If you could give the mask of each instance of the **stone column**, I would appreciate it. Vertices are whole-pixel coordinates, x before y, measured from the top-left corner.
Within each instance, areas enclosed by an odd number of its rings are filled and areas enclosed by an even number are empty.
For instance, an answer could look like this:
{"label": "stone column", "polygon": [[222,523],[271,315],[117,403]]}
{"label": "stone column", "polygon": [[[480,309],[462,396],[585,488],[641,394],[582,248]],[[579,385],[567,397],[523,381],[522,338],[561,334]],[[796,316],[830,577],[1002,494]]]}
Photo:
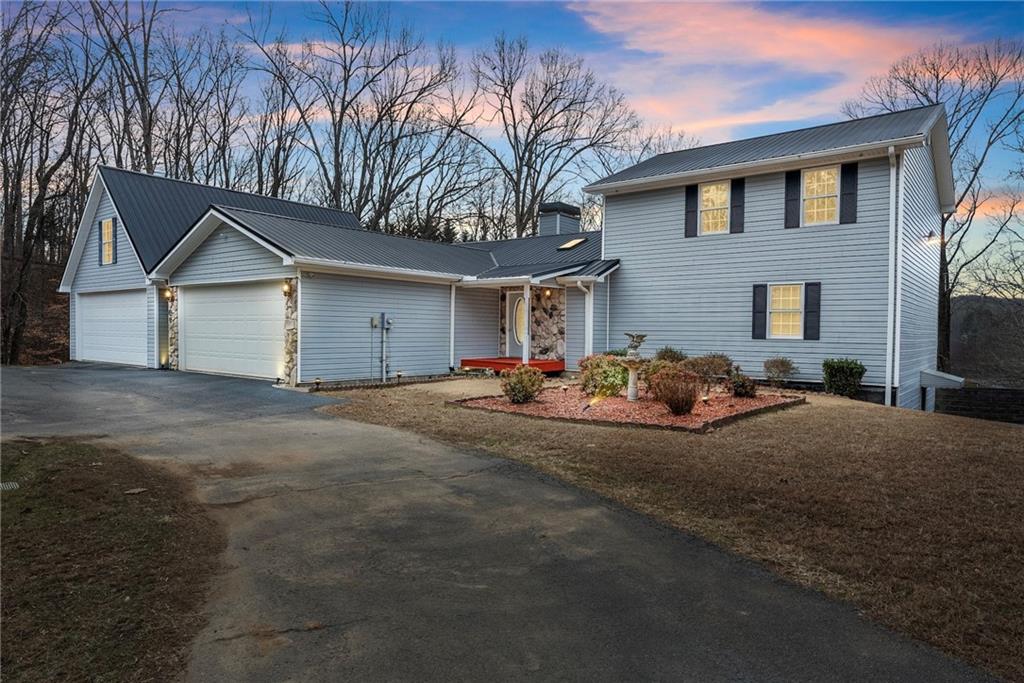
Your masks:
{"label": "stone column", "polygon": [[289,291],[285,303],[285,331],[284,354],[284,381],[289,386],[295,386],[298,381],[297,373],[298,333],[297,323],[298,313],[297,296],[298,278],[292,278],[285,280],[289,285]]}
{"label": "stone column", "polygon": [[178,293],[177,288],[170,288],[171,296],[167,303],[168,311],[168,368],[172,370],[179,370],[178,325]]}

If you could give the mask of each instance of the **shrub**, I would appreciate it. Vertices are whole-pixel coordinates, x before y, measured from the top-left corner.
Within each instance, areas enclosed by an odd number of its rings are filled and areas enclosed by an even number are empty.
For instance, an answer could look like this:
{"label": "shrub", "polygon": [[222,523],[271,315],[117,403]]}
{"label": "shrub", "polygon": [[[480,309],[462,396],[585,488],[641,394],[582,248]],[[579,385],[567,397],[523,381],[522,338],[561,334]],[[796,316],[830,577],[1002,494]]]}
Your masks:
{"label": "shrub", "polygon": [[717,381],[727,380],[732,373],[732,360],[725,354],[713,353],[690,358],[682,362],[682,366],[699,377],[704,388],[704,395],[709,394],[711,386]]}
{"label": "shrub", "polygon": [[830,393],[848,397],[855,397],[860,389],[861,381],[867,369],[856,359],[841,358],[839,359],[826,359],[822,365],[825,390]]}
{"label": "shrub", "polygon": [[790,358],[780,356],[771,358],[765,360],[763,365],[768,382],[775,387],[781,387],[799,370]]}
{"label": "shrub", "polygon": [[512,403],[525,403],[533,400],[541,390],[544,380],[544,375],[538,368],[521,365],[513,369],[502,370],[500,374],[502,391]]}
{"label": "shrub", "polygon": [[735,397],[747,397],[752,398],[756,396],[757,388],[755,381],[750,377],[742,373],[738,365],[731,374],[729,382],[732,393]]}
{"label": "shrub", "polygon": [[670,346],[666,346],[659,349],[654,356],[654,360],[658,361],[675,362],[683,361],[687,359],[687,355],[675,348]]}
{"label": "shrub", "polygon": [[674,415],[682,415],[691,412],[700,394],[700,378],[695,374],[684,369],[678,364],[668,364],[649,378],[649,386],[655,400],[664,403]]}
{"label": "shrub", "polygon": [[595,354],[579,360],[581,387],[587,395],[598,395],[613,396],[618,394],[628,385],[628,371],[610,355],[600,354]]}
{"label": "shrub", "polygon": [[624,348],[619,348],[617,349],[611,349],[605,352],[605,355],[617,357],[624,357],[627,355],[628,349]]}
{"label": "shrub", "polygon": [[658,372],[667,367],[678,366],[680,362],[676,362],[665,360],[661,360],[656,357],[646,362],[639,370],[639,379],[650,391],[650,379]]}

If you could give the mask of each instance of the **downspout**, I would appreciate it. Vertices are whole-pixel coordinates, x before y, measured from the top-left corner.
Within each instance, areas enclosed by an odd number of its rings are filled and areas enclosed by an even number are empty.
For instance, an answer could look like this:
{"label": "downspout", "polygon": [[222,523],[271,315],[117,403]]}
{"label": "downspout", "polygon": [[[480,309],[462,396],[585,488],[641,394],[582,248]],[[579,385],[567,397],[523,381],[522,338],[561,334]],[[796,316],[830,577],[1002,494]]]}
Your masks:
{"label": "downspout", "polygon": [[521,361],[523,365],[529,365],[532,340],[532,331],[531,327],[532,313],[531,285],[528,283],[523,286],[523,295],[526,314],[524,327],[525,331],[522,343],[522,350]]}
{"label": "downspout", "polygon": [[455,316],[456,294],[456,287],[454,283],[450,287],[450,310],[449,333],[449,371],[454,373],[455,367]]}
{"label": "downspout", "polygon": [[895,316],[896,227],[897,196],[897,156],[893,146],[888,147],[889,169],[889,224],[887,300],[886,353],[884,406],[892,406],[894,342]]}
{"label": "downspout", "polygon": [[579,290],[583,292],[585,296],[584,345],[584,356],[592,355],[593,351],[593,284],[589,289],[583,285],[581,281],[577,280],[576,285]]}
{"label": "downspout", "polygon": [[[904,259],[904,249],[903,240],[906,228],[905,211],[905,200],[906,152],[903,152],[898,160],[898,195],[896,245],[896,272],[894,328],[893,382],[897,392],[901,383],[901,333]],[[898,396],[894,404],[899,405]]]}

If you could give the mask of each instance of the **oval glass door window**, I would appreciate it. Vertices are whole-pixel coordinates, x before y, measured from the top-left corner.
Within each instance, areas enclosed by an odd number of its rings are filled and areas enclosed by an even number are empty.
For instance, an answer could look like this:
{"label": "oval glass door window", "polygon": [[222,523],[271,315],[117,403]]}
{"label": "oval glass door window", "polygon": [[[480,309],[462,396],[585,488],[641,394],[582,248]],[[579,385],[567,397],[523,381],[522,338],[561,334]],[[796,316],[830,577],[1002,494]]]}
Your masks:
{"label": "oval glass door window", "polygon": [[525,337],[526,325],[526,311],[524,299],[521,298],[516,301],[513,314],[514,320],[514,331],[516,342],[521,345]]}

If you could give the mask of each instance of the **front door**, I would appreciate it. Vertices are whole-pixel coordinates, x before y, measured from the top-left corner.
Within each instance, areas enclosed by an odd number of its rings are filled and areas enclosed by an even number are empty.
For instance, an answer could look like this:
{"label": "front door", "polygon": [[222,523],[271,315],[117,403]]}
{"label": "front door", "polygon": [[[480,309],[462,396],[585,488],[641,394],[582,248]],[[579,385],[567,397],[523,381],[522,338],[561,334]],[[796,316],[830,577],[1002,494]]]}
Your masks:
{"label": "front door", "polygon": [[507,319],[506,323],[507,337],[507,356],[521,359],[523,350],[523,342],[526,336],[527,312],[526,302],[522,293],[509,293],[507,304]]}

